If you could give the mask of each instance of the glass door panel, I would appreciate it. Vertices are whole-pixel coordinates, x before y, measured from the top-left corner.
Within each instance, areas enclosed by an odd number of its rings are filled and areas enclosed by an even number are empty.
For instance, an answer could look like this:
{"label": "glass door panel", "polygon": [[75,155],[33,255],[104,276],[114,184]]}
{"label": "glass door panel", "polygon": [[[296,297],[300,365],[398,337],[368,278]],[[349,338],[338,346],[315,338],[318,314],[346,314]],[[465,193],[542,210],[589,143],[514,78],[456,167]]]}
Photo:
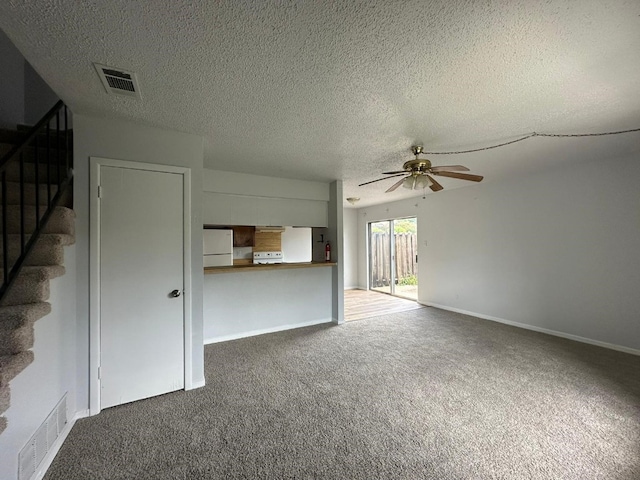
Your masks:
{"label": "glass door panel", "polygon": [[413,217],[403,219],[375,222],[369,223],[369,269],[370,273],[369,282],[369,289],[407,298],[417,300],[417,219]]}
{"label": "glass door panel", "polygon": [[413,217],[412,218],[398,219],[392,221],[393,227],[393,249],[392,253],[394,276],[394,282],[391,293],[401,297],[417,300],[417,278],[418,274],[417,255],[417,218]]}
{"label": "glass door panel", "polygon": [[391,228],[390,221],[383,221],[381,222],[374,222],[369,224],[370,258],[370,289],[386,293],[391,293],[393,282],[391,276],[392,272],[391,265],[391,239],[390,234]]}

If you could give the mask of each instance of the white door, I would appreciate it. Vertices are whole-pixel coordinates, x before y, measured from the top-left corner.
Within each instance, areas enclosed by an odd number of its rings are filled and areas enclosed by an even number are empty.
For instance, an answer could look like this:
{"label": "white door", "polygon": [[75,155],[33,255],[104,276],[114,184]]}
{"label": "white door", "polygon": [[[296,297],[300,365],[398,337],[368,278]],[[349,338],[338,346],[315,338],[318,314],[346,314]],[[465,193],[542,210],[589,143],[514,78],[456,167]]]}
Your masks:
{"label": "white door", "polygon": [[100,315],[100,407],[105,408],[153,396],[184,388],[184,313],[182,292],[184,287],[183,260],[183,177],[179,174],[100,165],[100,185],[99,215]]}

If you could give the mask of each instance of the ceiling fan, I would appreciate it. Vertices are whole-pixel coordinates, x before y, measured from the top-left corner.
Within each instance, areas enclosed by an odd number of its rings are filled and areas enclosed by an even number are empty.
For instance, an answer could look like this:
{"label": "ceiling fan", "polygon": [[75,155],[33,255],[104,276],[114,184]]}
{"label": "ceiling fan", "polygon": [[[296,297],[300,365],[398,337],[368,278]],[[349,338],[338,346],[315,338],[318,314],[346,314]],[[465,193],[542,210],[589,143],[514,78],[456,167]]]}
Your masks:
{"label": "ceiling fan", "polygon": [[395,177],[403,176],[403,178],[387,189],[385,193],[394,191],[401,186],[410,189],[420,189],[429,187],[432,191],[436,192],[443,189],[442,185],[435,180],[432,175],[471,181],[476,182],[480,182],[484,176],[457,172],[468,172],[468,168],[460,165],[432,166],[430,160],[418,158],[423,151],[423,146],[411,146],[411,149],[416,158],[408,161],[403,164],[402,170],[387,172],[383,172],[384,175],[392,175],[360,184],[362,186]]}

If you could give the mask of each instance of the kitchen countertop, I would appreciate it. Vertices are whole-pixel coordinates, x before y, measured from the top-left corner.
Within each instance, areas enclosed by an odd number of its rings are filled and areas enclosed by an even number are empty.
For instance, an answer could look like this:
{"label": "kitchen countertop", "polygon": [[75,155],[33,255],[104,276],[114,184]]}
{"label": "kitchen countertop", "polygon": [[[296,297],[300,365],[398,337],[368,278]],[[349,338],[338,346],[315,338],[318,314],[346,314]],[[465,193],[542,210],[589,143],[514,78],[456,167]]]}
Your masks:
{"label": "kitchen countertop", "polygon": [[302,268],[308,268],[334,266],[338,264],[335,262],[326,262],[321,262],[284,263],[274,264],[251,264],[227,266],[205,267],[204,270],[204,274],[214,274],[246,271],[291,269]]}

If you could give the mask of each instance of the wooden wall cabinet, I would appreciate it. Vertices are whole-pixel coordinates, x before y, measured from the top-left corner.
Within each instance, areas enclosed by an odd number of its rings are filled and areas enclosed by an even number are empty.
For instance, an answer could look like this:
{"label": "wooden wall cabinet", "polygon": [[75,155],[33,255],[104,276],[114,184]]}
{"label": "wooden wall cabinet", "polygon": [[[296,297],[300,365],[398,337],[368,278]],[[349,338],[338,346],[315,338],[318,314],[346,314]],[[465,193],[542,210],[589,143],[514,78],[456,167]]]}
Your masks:
{"label": "wooden wall cabinet", "polygon": [[253,247],[255,240],[255,226],[233,226],[233,247]]}

